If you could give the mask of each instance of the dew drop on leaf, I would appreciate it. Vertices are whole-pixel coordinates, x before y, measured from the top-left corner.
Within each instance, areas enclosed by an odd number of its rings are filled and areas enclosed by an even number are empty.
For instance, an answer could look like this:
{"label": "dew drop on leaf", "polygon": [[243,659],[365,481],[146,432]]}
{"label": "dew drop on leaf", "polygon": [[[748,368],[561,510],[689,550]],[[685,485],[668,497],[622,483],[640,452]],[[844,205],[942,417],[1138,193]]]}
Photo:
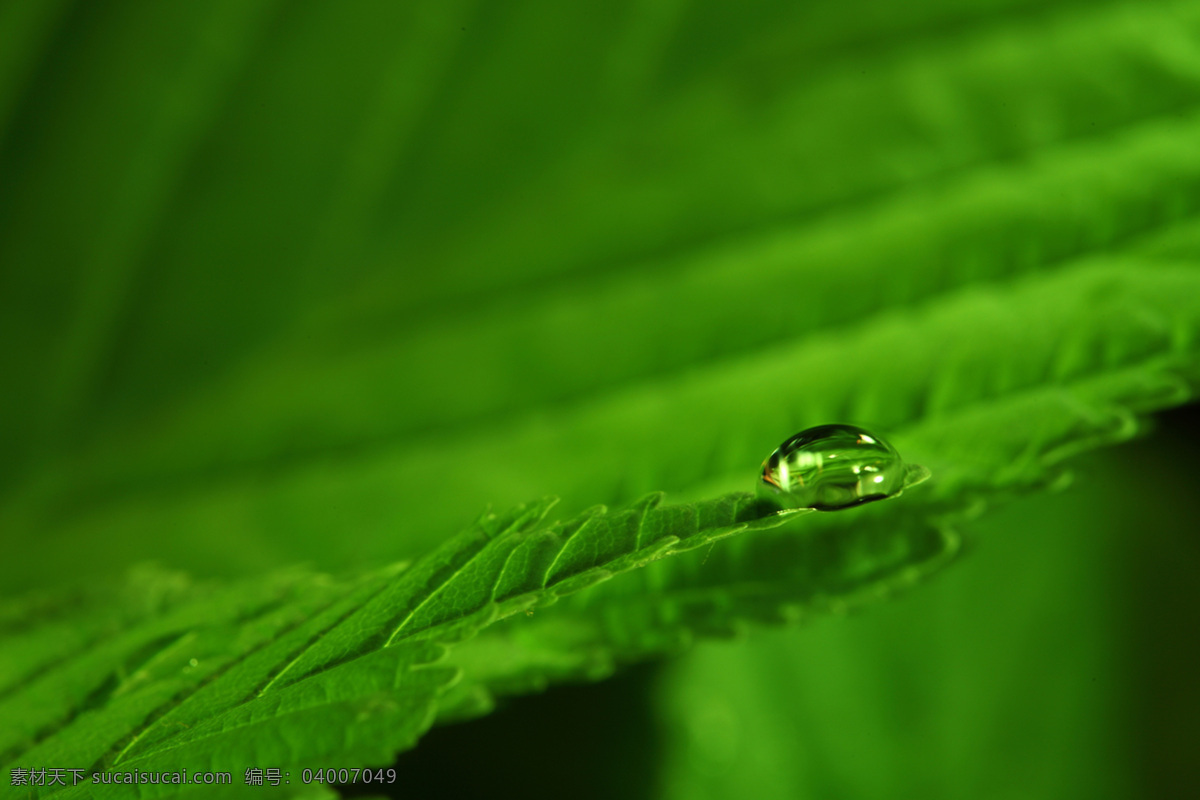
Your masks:
{"label": "dew drop on leaf", "polygon": [[806,429],[790,437],[763,462],[758,483],[758,496],[786,509],[809,508],[825,511],[837,510],[899,495],[904,489],[929,478],[929,470],[922,466],[905,464],[896,449],[881,437],[856,426],[840,424],[829,424]]}

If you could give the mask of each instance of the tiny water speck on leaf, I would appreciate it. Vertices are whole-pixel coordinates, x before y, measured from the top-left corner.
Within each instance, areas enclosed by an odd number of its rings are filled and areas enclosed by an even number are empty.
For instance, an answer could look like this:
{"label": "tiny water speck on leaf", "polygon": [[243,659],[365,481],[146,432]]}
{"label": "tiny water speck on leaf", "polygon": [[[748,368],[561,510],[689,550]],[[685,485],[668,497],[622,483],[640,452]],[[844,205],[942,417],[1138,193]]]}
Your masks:
{"label": "tiny water speck on leaf", "polygon": [[926,467],[904,462],[895,448],[881,437],[856,426],[841,424],[827,424],[806,429],[790,437],[766,458],[761,469],[757,488],[759,497],[785,509],[808,508],[824,511],[838,510],[899,495],[904,489],[927,479],[931,475]]}

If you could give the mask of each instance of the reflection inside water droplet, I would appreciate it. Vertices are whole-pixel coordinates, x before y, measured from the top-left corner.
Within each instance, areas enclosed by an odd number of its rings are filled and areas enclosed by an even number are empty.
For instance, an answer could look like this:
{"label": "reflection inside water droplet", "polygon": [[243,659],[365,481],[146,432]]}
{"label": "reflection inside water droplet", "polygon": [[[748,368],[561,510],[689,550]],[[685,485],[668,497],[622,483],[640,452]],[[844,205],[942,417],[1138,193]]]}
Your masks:
{"label": "reflection inside water droplet", "polygon": [[878,436],[858,427],[841,424],[829,424],[806,429],[789,438],[764,461],[758,484],[758,496],[786,509],[809,508],[826,511],[842,509],[898,495],[907,487],[928,479],[930,471],[919,465],[906,465],[895,448]]}

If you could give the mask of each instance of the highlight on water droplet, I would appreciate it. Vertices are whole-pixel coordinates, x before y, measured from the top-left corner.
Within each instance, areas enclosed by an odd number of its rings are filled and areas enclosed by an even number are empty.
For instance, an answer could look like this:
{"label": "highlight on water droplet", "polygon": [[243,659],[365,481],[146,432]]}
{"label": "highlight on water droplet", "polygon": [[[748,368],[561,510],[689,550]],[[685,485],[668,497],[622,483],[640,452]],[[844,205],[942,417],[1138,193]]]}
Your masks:
{"label": "highlight on water droplet", "polygon": [[904,489],[928,479],[931,473],[923,466],[904,463],[896,449],[881,437],[856,426],[841,424],[827,424],[806,429],[790,437],[763,462],[758,483],[758,496],[784,509],[809,508],[824,511],[838,510],[899,495]]}

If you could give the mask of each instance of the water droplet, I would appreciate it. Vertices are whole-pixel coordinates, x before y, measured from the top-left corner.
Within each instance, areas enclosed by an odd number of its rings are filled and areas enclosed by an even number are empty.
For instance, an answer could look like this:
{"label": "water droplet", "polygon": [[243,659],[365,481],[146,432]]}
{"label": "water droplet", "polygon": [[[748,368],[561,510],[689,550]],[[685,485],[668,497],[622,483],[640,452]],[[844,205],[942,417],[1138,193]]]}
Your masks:
{"label": "water droplet", "polygon": [[899,495],[904,489],[929,478],[929,470],[919,465],[906,465],[894,447],[880,437],[861,428],[842,424],[829,424],[806,429],[790,437],[764,461],[758,484],[758,496],[786,509],[809,508],[825,511],[837,510]]}

